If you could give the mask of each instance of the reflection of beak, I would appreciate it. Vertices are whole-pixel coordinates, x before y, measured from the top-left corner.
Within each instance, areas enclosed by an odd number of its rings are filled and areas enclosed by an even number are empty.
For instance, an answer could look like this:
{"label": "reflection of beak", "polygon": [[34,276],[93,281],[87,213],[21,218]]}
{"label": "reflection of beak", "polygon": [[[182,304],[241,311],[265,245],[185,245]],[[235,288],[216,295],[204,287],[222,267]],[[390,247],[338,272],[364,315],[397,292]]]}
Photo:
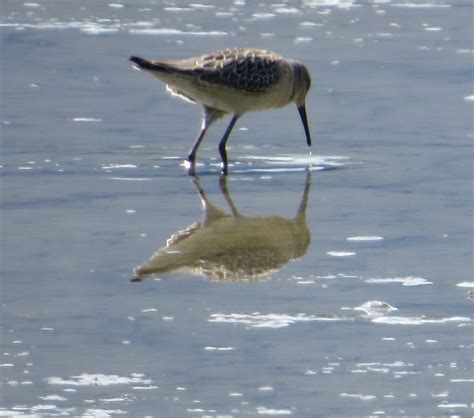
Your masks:
{"label": "reflection of beak", "polygon": [[306,138],[308,146],[311,146],[311,138],[308,123],[306,112],[305,103],[301,104],[303,105],[297,106],[304,128],[306,136]]}

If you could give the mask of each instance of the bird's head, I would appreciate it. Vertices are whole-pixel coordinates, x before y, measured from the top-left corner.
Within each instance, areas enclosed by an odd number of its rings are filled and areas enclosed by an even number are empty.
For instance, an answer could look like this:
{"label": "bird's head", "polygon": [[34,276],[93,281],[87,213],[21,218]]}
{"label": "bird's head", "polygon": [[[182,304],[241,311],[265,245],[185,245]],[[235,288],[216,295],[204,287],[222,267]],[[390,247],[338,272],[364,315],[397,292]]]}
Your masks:
{"label": "bird's head", "polygon": [[295,62],[293,65],[293,100],[297,106],[304,105],[306,96],[311,86],[311,78],[308,70],[305,65]]}
{"label": "bird's head", "polygon": [[308,69],[302,63],[295,62],[293,65],[293,89],[292,100],[296,105],[298,109],[304,128],[308,145],[311,145],[311,139],[306,112],[305,103],[306,96],[311,86],[311,78]]}

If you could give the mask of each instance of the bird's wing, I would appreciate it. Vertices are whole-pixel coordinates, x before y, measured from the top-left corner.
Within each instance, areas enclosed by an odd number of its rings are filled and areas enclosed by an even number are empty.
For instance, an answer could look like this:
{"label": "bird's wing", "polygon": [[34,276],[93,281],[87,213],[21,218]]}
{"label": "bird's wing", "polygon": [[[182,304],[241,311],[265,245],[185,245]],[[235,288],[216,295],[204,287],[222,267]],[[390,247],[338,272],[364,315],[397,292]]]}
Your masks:
{"label": "bird's wing", "polygon": [[228,87],[251,92],[261,92],[270,88],[278,82],[280,75],[280,58],[264,51],[246,50],[227,50],[201,57],[202,61],[200,66],[196,66],[194,72],[198,74],[201,81],[208,84],[220,84]]}
{"label": "bird's wing", "polygon": [[215,52],[201,56],[184,60],[163,62],[155,61],[152,62],[156,69],[170,73],[193,77],[205,84],[218,84],[228,86],[226,87],[253,92],[261,92],[271,87],[278,82],[280,75],[280,67],[281,57],[265,51],[248,49],[226,49],[226,50]]}

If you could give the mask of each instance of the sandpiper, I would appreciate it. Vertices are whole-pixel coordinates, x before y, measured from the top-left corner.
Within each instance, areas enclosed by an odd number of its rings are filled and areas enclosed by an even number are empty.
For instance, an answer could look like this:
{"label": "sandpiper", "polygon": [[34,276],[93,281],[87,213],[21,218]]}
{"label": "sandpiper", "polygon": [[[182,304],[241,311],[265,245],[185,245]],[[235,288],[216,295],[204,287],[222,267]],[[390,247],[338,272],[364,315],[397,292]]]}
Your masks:
{"label": "sandpiper", "polygon": [[167,90],[172,94],[193,102],[202,104],[204,108],[204,116],[200,131],[187,157],[189,173],[193,175],[197,151],[210,125],[225,115],[231,114],[232,118],[219,144],[219,152],[222,159],[222,173],[227,175],[228,165],[226,142],[237,120],[246,112],[284,107],[293,101],[296,105],[302,121],[308,146],[312,144],[305,106],[305,99],[311,84],[311,79],[307,68],[301,63],[283,57],[268,51],[256,49],[227,49],[184,60],[166,61],[148,60],[134,56],[129,58],[140,69],[147,71],[166,84]]}

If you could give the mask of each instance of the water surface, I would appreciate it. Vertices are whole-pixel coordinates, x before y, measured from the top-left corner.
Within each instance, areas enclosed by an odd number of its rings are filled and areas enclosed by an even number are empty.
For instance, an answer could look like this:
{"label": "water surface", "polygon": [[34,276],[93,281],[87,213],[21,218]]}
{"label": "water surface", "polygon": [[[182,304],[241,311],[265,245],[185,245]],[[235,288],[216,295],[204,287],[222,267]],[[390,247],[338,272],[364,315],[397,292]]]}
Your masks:
{"label": "water surface", "polygon": [[[1,416],[113,416],[198,417],[372,415],[472,415],[473,366],[472,309],[473,266],[472,169],[472,5],[470,1],[412,0],[317,0],[280,2],[204,1],[199,3],[142,1],[134,2],[20,2],[9,0],[2,3],[2,181],[2,235]],[[265,48],[305,62],[314,77],[307,105],[314,143],[310,155],[295,107],[242,116],[229,142],[230,176],[220,180],[217,144],[226,123],[213,125],[198,155],[198,178],[188,177],[181,163],[199,127],[200,108],[169,97],[160,83],[130,67],[128,55],[174,59],[232,46]],[[157,255],[173,256],[173,268],[146,272],[137,279],[137,267],[156,262]]]}

